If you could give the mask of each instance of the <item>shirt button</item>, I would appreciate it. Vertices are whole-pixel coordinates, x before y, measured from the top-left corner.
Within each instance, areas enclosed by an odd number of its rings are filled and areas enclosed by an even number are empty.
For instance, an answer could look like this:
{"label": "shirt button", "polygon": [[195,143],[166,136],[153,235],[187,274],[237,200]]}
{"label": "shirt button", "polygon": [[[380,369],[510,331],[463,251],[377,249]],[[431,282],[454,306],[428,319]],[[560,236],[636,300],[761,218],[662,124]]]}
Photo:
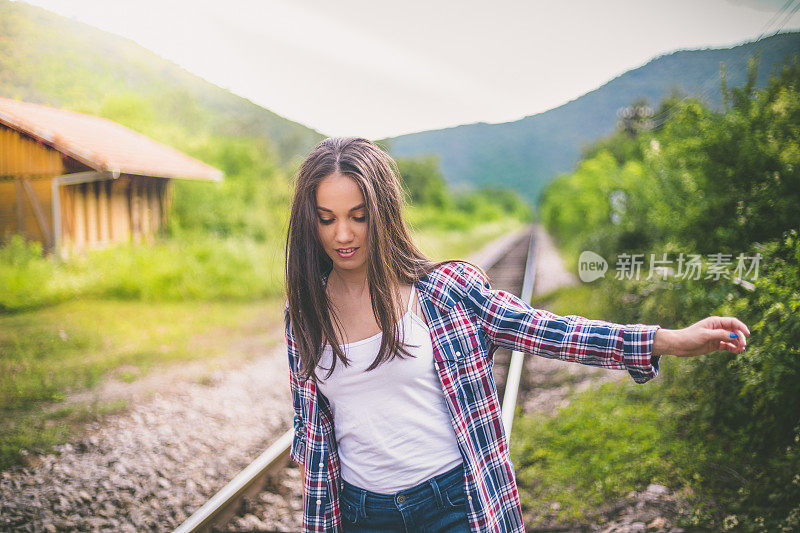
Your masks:
{"label": "shirt button", "polygon": [[317,506],[321,505],[321,500],[319,499],[316,500],[316,505],[319,505]]}
{"label": "shirt button", "polygon": [[324,467],[324,463],[322,462],[320,462],[319,465],[320,468],[323,468]]}
{"label": "shirt button", "polygon": [[456,351],[456,355],[459,356],[461,355],[461,352],[460,351]]}
{"label": "shirt button", "polygon": [[400,504],[404,503],[406,499],[404,495],[400,494],[402,495],[398,495],[396,499],[397,503]]}

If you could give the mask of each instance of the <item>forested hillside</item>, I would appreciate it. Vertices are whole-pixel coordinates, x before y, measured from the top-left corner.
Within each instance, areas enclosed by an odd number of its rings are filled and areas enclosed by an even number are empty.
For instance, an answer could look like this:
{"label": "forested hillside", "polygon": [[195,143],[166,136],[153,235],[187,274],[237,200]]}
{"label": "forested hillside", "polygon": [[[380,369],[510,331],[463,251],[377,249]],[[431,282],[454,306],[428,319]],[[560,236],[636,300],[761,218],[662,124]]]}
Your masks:
{"label": "forested hillside", "polygon": [[318,132],[283,118],[249,101],[202,79],[129,40],[24,3],[0,0],[0,96],[47,104],[105,116],[173,145],[183,144],[184,132],[264,139],[281,164],[303,155],[323,136]]}
{"label": "forested hillside", "polygon": [[[500,184],[513,188],[531,200],[537,200],[544,186],[558,174],[571,171],[580,158],[582,147],[613,130],[617,121],[617,110],[643,98],[647,99],[653,108],[658,108],[661,101],[675,90],[702,97],[711,108],[718,108],[720,104],[720,67],[724,64],[729,86],[737,86],[745,83],[748,58],[760,53],[760,66],[756,87],[764,87],[769,74],[791,52],[800,51],[800,32],[781,34],[728,49],[710,49],[679,51],[656,58],[641,67],[626,72],[593,91],[554,109],[513,122],[500,124],[479,123],[406,135],[387,140],[392,155],[405,157],[433,154],[439,157],[445,178],[452,184],[492,185]],[[656,118],[657,122],[669,115],[670,111]]]}

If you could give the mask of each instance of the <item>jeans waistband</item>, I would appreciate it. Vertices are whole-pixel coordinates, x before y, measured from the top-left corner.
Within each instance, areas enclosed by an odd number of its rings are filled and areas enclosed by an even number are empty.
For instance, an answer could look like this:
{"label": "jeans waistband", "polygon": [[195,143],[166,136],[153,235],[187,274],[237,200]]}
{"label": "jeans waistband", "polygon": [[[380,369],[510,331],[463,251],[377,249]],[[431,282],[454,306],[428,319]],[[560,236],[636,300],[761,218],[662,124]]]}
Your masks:
{"label": "jeans waistband", "polygon": [[428,496],[431,489],[431,481],[435,481],[436,485],[446,488],[454,485],[458,483],[463,483],[464,477],[464,467],[462,463],[448,471],[428,479],[413,487],[390,494],[377,493],[362,489],[343,480],[344,492],[356,493],[360,494],[363,492],[375,503],[393,503],[400,494],[408,498],[415,498]]}

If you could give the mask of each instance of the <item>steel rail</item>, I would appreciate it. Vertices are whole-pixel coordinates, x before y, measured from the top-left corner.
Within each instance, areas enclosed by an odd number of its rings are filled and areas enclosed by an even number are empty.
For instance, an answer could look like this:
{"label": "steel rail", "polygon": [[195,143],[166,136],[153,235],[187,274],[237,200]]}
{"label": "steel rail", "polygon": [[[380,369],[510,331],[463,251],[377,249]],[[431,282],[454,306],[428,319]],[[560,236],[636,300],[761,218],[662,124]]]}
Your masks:
{"label": "steel rail", "polygon": [[214,527],[226,523],[236,514],[240,500],[246,496],[251,496],[261,491],[268,478],[284,468],[288,461],[290,449],[294,431],[290,429],[216,494],[194,513],[176,529],[175,533],[211,532]]}
{"label": "steel rail", "polygon": [[[513,350],[505,383],[504,397],[501,406],[501,416],[506,436],[509,442],[517,398],[524,358],[524,352]],[[530,304],[532,299],[536,269],[536,258],[535,233],[531,233],[523,281],[523,285],[520,297],[524,302]]]}

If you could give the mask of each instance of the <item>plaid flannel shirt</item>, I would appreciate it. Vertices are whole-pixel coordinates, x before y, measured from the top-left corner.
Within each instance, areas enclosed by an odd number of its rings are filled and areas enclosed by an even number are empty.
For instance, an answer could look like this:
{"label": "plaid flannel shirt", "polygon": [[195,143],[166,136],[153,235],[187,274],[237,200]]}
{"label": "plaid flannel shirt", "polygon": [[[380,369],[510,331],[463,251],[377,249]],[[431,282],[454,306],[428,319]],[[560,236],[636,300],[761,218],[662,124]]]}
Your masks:
{"label": "plaid flannel shirt", "polygon": [[[644,383],[658,375],[659,356],[651,356],[654,335],[659,326],[638,324],[622,325],[570,315],[564,317],[532,307],[513,294],[492,288],[484,275],[468,263],[450,262],[437,268],[414,284],[431,333],[435,364],[451,416],[452,424],[464,462],[468,520],[472,531],[524,532],[522,513],[507,441],[501,419],[501,408],[492,371],[493,353],[499,346],[550,358],[628,371],[636,383]],[[305,492],[302,531],[342,532],[339,498],[342,482],[332,414],[328,400],[319,392],[313,379],[302,381],[298,376],[301,366],[286,305],[285,321],[294,415],[294,435],[290,457],[304,468]]]}

